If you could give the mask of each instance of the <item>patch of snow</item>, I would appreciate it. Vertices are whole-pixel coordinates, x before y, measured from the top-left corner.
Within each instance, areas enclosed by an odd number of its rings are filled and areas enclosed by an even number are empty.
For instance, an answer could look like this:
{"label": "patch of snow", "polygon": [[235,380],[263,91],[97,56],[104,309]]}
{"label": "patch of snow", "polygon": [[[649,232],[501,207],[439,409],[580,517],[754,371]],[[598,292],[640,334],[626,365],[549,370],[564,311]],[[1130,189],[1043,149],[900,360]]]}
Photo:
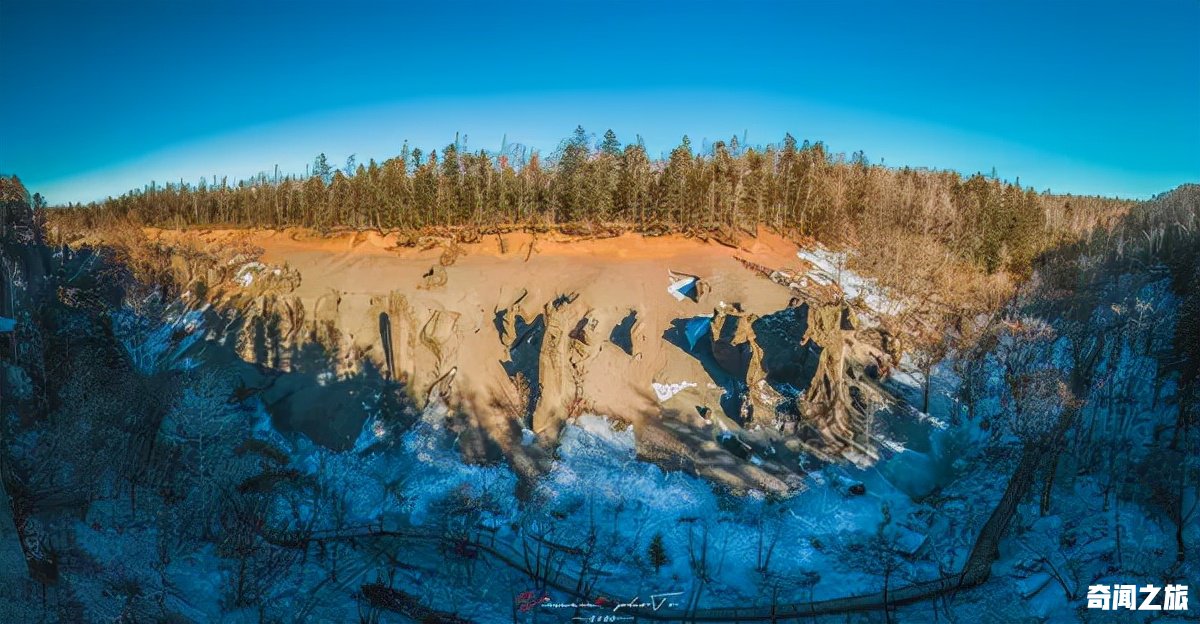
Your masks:
{"label": "patch of snow", "polygon": [[684,381],[679,383],[661,384],[655,382],[651,384],[654,391],[659,401],[663,402],[668,400],[677,394],[689,388],[698,387],[698,384],[688,381]]}
{"label": "patch of snow", "polygon": [[253,283],[255,276],[266,268],[261,262],[253,261],[242,265],[238,270],[235,275],[234,281],[244,287],[248,287]]}
{"label": "patch of snow", "polygon": [[886,296],[884,289],[873,280],[864,277],[846,268],[849,256],[847,252],[835,252],[819,247],[801,249],[797,254],[799,258],[811,264],[813,268],[808,272],[807,277],[817,283],[823,285],[836,284],[845,294],[848,299],[862,298],[868,307],[877,312],[889,314],[896,314],[904,310],[904,304]]}

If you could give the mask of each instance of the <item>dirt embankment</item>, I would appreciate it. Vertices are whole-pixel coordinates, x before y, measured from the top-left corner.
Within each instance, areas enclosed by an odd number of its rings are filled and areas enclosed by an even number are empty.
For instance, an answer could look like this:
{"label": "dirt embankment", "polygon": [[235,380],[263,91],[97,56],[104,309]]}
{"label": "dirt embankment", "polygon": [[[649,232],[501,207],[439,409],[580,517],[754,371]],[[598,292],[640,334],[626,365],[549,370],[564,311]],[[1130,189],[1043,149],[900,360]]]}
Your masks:
{"label": "dirt embankment", "polygon": [[[798,482],[789,457],[818,446],[830,456],[849,450],[862,459],[869,446],[851,430],[845,378],[859,379],[879,352],[863,346],[836,312],[832,327],[817,302],[828,302],[828,293],[811,296],[768,278],[763,269],[805,270],[794,243],[765,231],[735,247],[676,236],[648,237],[632,234],[593,240],[520,232],[488,237],[470,245],[432,237],[406,247],[397,236],[363,233],[321,237],[302,231],[148,230],[148,238],[173,252],[172,264],[195,296],[238,308],[237,345],[242,358],[273,370],[313,373],[262,391],[270,404],[286,407],[286,424],[328,444],[347,444],[361,423],[352,399],[330,402],[319,387],[367,368],[403,382],[418,405],[440,400],[453,409],[459,444],[469,459],[507,459],[523,472],[536,472],[548,456],[564,423],[583,412],[602,413],[636,428],[640,454],[668,466],[689,469],[739,489],[788,490]],[[807,392],[829,406],[806,406],[804,392],[815,375],[821,390]],[[311,362],[325,361],[324,378]]]}

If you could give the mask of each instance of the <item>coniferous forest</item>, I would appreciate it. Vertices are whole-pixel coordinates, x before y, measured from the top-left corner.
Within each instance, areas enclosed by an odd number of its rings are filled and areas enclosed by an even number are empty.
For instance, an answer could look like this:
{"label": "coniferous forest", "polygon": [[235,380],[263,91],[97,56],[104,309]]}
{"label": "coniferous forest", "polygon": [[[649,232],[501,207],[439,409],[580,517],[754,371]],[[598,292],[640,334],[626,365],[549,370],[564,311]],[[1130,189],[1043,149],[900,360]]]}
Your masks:
{"label": "coniferous forest", "polygon": [[466,237],[513,227],[552,228],[588,236],[632,230],[647,234],[679,233],[732,238],[761,226],[835,245],[869,246],[902,240],[919,247],[932,245],[984,272],[1027,272],[1035,255],[1055,244],[1074,239],[1125,214],[1132,201],[1050,194],[982,174],[966,177],[951,171],[890,167],[870,162],[866,155],[831,153],[822,142],[799,142],[788,133],[778,144],[752,147],[735,137],[696,148],[687,137],[668,154],[655,159],[639,140],[624,145],[611,129],[598,138],[579,127],[547,158],[522,146],[506,144],[497,152],[467,150],[460,140],[427,153],[404,144],[398,155],[383,162],[356,163],[352,155],[341,168],[320,154],[304,175],[281,176],[278,170],[233,183],[226,178],[157,183],[55,216],[77,227],[92,227],[116,221],[153,226],[307,227],[325,231],[339,228],[419,231],[434,228],[456,228]]}

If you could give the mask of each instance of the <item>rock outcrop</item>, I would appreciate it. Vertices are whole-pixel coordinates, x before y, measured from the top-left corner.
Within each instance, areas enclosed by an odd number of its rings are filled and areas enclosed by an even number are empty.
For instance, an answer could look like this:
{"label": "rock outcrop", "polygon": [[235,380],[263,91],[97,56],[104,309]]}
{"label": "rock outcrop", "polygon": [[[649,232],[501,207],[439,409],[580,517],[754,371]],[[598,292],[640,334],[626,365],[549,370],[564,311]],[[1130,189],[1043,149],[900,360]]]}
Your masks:
{"label": "rock outcrop", "polygon": [[872,457],[875,453],[869,446],[869,421],[871,417],[862,401],[853,400],[855,394],[862,395],[863,387],[849,379],[846,355],[848,341],[852,341],[857,327],[857,320],[853,310],[841,301],[822,305],[810,305],[808,312],[807,327],[802,343],[815,343],[821,350],[817,370],[800,406],[802,421],[818,430],[825,441],[835,446],[851,447]]}
{"label": "rock outcrop", "polygon": [[739,419],[743,426],[756,425],[776,427],[776,409],[783,400],[782,395],[769,384],[764,366],[764,351],[757,338],[754,326],[758,319],[756,315],[743,313],[729,306],[722,306],[715,310],[711,327],[712,351],[715,359],[723,369],[744,382],[745,388]]}
{"label": "rock outcrop", "polygon": [[712,352],[716,361],[725,371],[736,377],[745,378],[753,360],[761,361],[761,350],[754,340],[753,322],[757,317],[751,314],[745,314],[731,307],[723,306],[715,309],[711,327]]}

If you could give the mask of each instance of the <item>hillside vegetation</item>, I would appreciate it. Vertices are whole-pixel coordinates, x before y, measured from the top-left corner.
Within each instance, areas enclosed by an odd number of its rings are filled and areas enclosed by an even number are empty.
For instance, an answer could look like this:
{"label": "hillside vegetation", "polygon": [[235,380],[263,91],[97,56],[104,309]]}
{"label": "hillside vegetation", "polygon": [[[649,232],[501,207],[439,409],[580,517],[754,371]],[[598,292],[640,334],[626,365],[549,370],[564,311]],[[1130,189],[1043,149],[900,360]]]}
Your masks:
{"label": "hillside vegetation", "polygon": [[914,245],[934,244],[989,273],[1003,270],[1025,272],[1039,251],[1111,221],[1129,209],[1131,201],[1047,194],[980,174],[965,178],[954,172],[872,165],[861,151],[849,156],[830,153],[821,142],[800,144],[789,134],[779,144],[753,148],[719,140],[697,154],[687,137],[663,159],[652,158],[641,144],[622,145],[610,129],[598,142],[580,127],[547,159],[518,147],[507,147],[500,153],[469,151],[457,142],[427,154],[405,145],[397,156],[380,163],[356,164],[352,156],[340,170],[321,154],[305,177],[262,174],[233,184],[225,180],[155,184],[70,212],[81,226],[93,227],[113,219],[164,227],[203,226],[286,227],[422,230],[428,228],[459,228],[466,237],[510,227],[557,228],[586,235],[630,230],[650,234],[679,232],[713,236],[731,241],[759,225],[837,245],[854,242],[867,246],[896,238]]}

